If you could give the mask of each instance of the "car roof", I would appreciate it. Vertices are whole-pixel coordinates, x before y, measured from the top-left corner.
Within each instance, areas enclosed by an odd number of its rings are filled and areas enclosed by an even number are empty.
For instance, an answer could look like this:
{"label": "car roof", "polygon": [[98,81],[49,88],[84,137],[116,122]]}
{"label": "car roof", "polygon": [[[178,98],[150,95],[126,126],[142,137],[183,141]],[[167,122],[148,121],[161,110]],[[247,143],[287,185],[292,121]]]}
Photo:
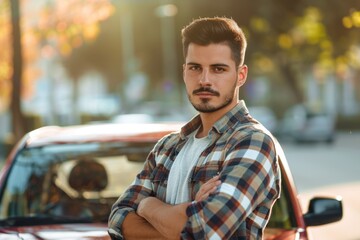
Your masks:
{"label": "car roof", "polygon": [[25,142],[26,147],[36,147],[55,144],[74,143],[95,142],[128,141],[139,142],[156,141],[165,135],[174,132],[178,132],[184,124],[180,123],[138,123],[134,124],[112,123],[107,124],[92,124],[60,127],[58,126],[49,126],[40,128],[30,132],[26,137]]}

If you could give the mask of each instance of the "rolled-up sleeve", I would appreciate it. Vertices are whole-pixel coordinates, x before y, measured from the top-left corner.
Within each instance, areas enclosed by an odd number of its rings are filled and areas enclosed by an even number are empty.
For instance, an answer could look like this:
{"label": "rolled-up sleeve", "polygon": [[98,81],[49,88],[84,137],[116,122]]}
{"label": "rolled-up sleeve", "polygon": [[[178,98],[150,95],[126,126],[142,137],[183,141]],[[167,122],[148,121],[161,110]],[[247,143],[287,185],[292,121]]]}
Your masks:
{"label": "rolled-up sleeve", "polygon": [[128,188],[118,199],[113,205],[109,216],[108,225],[108,232],[112,239],[123,239],[121,231],[121,226],[125,218],[129,212],[136,211],[139,203],[142,199],[151,195],[152,191],[150,176],[150,174],[155,165],[156,165],[154,151],[152,151],[149,155],[143,169],[136,177],[134,181]]}
{"label": "rolled-up sleeve", "polygon": [[143,169],[136,177],[134,181],[112,206],[108,221],[108,232],[112,239],[123,239],[121,231],[121,226],[123,223],[125,218],[129,212],[136,211],[141,200],[150,196],[156,196],[163,201],[166,192],[165,183],[157,180],[164,178],[170,170],[164,166],[164,162],[168,159],[168,156],[172,153],[173,147],[179,140],[179,134],[175,133],[170,134],[165,136],[157,142],[145,161]]}
{"label": "rolled-up sleeve", "polygon": [[280,176],[275,145],[272,138],[268,135],[262,132],[254,132],[245,136],[240,138],[233,136],[228,142],[229,147],[225,156],[224,164],[220,174],[220,179],[222,182],[216,193],[210,196],[207,200],[198,202],[192,202],[187,208],[186,213],[189,218],[182,232],[182,239],[229,239],[239,229],[240,225],[247,221],[246,225],[251,228],[255,236],[257,230],[264,228],[269,218],[272,205],[279,196],[280,190]]}

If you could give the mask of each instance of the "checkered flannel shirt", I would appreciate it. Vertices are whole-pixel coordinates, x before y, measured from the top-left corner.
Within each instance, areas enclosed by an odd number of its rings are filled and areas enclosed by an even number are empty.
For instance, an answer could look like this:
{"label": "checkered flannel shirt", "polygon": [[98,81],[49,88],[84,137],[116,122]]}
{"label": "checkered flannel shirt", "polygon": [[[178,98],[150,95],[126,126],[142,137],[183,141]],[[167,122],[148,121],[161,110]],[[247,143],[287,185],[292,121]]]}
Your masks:
{"label": "checkered flannel shirt", "polygon": [[[244,101],[240,101],[235,107],[214,124],[213,128],[209,133],[212,140],[206,150],[201,154],[188,182],[192,201],[186,209],[188,220],[181,234],[182,239],[262,239],[263,231],[269,219],[273,204],[280,194],[280,172],[277,153],[273,137],[264,127],[251,117],[245,105]],[[150,153],[142,171],[137,176],[134,182],[114,204],[109,219],[109,235],[115,239],[122,239],[121,225],[128,213],[136,210],[140,201],[149,196],[154,196],[165,202],[168,176],[173,162],[186,141],[189,134],[199,128],[201,122],[198,115],[176,133],[171,134],[161,139]],[[217,174],[220,175],[221,184],[217,192],[204,201],[197,202],[193,201],[197,192],[202,184]]]}

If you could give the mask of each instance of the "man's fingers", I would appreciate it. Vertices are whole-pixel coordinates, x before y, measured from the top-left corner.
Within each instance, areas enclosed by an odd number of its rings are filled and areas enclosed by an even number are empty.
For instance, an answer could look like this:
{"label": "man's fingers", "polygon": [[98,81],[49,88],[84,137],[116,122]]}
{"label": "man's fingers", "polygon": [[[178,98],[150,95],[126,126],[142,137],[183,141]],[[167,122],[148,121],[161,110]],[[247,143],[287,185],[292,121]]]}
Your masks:
{"label": "man's fingers", "polygon": [[200,189],[201,189],[205,192],[210,191],[215,187],[216,187],[221,184],[221,181],[219,180],[216,180],[212,181],[211,182],[209,181],[202,185]]}
{"label": "man's fingers", "polygon": [[210,186],[208,186],[205,188],[201,187],[196,195],[195,200],[198,201],[205,200],[209,195],[213,193],[217,190],[217,186],[220,185],[221,182],[219,181]]}
{"label": "man's fingers", "polygon": [[216,191],[218,186],[222,183],[221,182],[219,179],[219,176],[215,176],[209,180],[202,185],[196,195],[195,199],[196,201],[200,201],[205,200],[208,196]]}
{"label": "man's fingers", "polygon": [[201,186],[201,188],[205,188],[209,186],[213,186],[215,184],[216,186],[217,182],[218,180],[219,182],[219,176],[217,175],[213,177],[206,182]]}

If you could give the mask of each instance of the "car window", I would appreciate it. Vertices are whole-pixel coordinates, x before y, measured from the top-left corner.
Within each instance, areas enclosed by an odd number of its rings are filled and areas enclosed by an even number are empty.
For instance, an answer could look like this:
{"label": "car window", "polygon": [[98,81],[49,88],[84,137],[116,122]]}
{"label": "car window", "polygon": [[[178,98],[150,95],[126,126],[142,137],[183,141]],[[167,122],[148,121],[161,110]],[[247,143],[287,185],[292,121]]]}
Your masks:
{"label": "car window", "polygon": [[16,157],[1,193],[0,204],[0,218],[4,219],[9,217],[28,216],[47,214],[58,216],[66,216],[95,219],[99,221],[107,221],[110,209],[117,198],[131,183],[142,168],[148,154],[154,146],[155,142],[137,143],[108,143],[70,144],[62,144],[22,150]]}
{"label": "car window", "polygon": [[267,229],[268,228],[291,229],[297,226],[296,225],[296,224],[292,206],[291,201],[289,195],[289,191],[284,181],[282,181],[281,192],[280,198],[276,201],[272,209],[272,213],[269,221],[267,225]]}

